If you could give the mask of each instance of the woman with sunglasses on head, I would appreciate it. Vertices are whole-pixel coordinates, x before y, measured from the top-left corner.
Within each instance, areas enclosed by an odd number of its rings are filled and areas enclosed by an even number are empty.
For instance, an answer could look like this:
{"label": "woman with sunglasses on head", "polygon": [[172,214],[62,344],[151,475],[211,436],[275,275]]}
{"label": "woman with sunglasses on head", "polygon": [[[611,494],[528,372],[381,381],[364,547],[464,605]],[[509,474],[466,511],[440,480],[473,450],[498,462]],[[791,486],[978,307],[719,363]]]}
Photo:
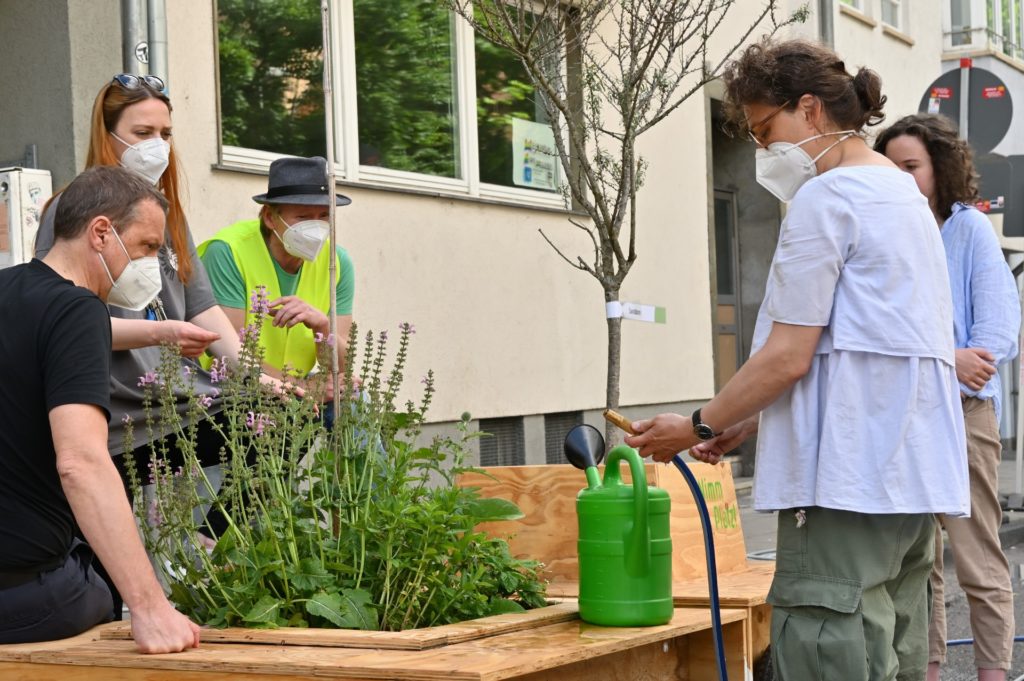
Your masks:
{"label": "woman with sunglasses on head", "polygon": [[[874,147],[911,175],[927,201],[944,244],[952,292],[957,375],[960,382],[966,432],[972,513],[970,517],[938,517],[947,531],[954,555],[957,576],[968,600],[979,681],[1004,681],[1011,662],[1014,633],[1013,593],[1007,559],[1002,550],[998,533],[1003,518],[998,493],[998,469],[1002,451],[999,429],[1001,386],[996,367],[1017,356],[1021,316],[1017,288],[989,219],[972,205],[978,200],[978,184],[971,149],[948,120],[941,116],[918,114],[901,119],[879,135]],[[946,656],[946,633],[941,530],[936,526],[935,566],[932,572],[933,603],[929,642],[929,681],[937,681]]]}
{"label": "woman with sunglasses on head", "polygon": [[[209,279],[197,255],[181,202],[182,181],[172,140],[171,103],[164,90],[164,83],[158,77],[119,74],[100,90],[93,107],[86,167],[120,165],[147,179],[163,192],[169,203],[165,243],[159,253],[159,272],[141,272],[130,280],[122,276],[113,285],[110,300],[113,353],[111,364],[111,409],[109,449],[126,481],[124,422],[144,423],[143,384],[140,378],[158,371],[162,344],[176,344],[182,355],[182,368],[193,373],[196,393],[213,397],[206,416],[198,425],[197,454],[207,466],[217,466],[222,441],[210,423],[223,408],[210,375],[195,360],[208,349],[212,355],[237,360],[240,349],[239,337],[213,295]],[[132,445],[136,471],[143,483],[148,480],[152,446],[145,438],[148,428],[136,426]],[[36,243],[36,258],[43,258],[53,244],[53,218],[60,195],[54,198],[43,217]],[[166,437],[172,470],[181,464],[174,434],[157,431],[157,438]],[[190,423],[186,394],[179,394],[177,408],[183,428]],[[120,603],[115,591],[115,616],[120,617]],[[208,471],[217,482],[219,470]],[[268,383],[280,384],[265,376]]]}
{"label": "woman with sunglasses on head", "polygon": [[713,464],[756,430],[758,435],[753,502],[758,511],[778,511],[777,563],[768,601],[773,607],[771,634],[773,665],[779,680],[842,679],[849,681],[923,679],[927,667],[928,577],[934,554],[934,512],[964,515],[970,512],[962,415],[954,365],[951,304],[942,244],[927,205],[910,177],[866,144],[861,130],[883,119],[879,76],[864,67],[852,76],[834,51],[818,44],[793,40],[752,44],[725,70],[725,109],[731,124],[749,133],[756,146],[756,177],[762,186],[788,205],[756,326],[751,357],[712,400],[688,417],[668,413],[633,424],[640,434],[625,441],[662,462],[687,448],[696,458]]}

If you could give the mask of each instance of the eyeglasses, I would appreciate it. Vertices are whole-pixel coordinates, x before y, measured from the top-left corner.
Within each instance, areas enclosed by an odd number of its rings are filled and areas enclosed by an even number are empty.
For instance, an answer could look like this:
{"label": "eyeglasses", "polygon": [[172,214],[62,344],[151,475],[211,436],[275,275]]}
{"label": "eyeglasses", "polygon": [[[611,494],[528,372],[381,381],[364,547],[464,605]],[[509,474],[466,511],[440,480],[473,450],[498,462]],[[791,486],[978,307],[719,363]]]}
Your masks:
{"label": "eyeglasses", "polygon": [[144,86],[149,88],[157,92],[163,92],[166,88],[164,81],[159,77],[151,75],[139,75],[121,73],[114,76],[111,82],[116,82],[124,88],[128,90],[134,90]]}
{"label": "eyeglasses", "polygon": [[770,114],[756,124],[750,125],[748,127],[748,134],[751,140],[761,147],[764,148],[767,147],[758,140],[754,133],[754,128],[759,128],[766,124],[786,107],[793,100],[787,100]]}

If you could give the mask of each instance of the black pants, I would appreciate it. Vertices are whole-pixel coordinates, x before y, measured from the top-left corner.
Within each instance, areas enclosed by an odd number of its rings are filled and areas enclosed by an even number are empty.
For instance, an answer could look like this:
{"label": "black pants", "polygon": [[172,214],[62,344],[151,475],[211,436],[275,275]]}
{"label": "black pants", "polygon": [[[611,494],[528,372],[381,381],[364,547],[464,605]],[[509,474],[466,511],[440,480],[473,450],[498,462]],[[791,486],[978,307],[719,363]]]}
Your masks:
{"label": "black pants", "polygon": [[113,617],[111,593],[104,582],[91,567],[93,553],[86,543],[75,540],[64,564],[55,569],[40,573],[38,577],[24,584],[0,590],[0,644],[21,643],[56,640],[77,635],[98,624],[109,622]]}
{"label": "black pants", "polygon": [[[224,444],[224,440],[212,425],[209,418],[197,423],[196,454],[203,467],[216,465],[219,461],[220,451]],[[153,450],[148,443],[134,450],[133,455],[135,470],[142,485],[149,484],[149,467]],[[114,602],[114,619],[122,620],[123,600],[119,592],[102,564],[97,560],[94,565],[97,574],[106,582]],[[164,444],[168,455],[167,460],[173,471],[184,464],[183,457],[176,444],[177,434],[164,437]],[[123,455],[116,455],[113,459],[123,482],[129,501],[133,501],[127,469],[127,460]],[[227,523],[220,512],[212,508],[206,520],[212,531],[218,536],[226,529]],[[227,427],[223,417],[220,413],[212,417],[222,428]],[[159,442],[156,451],[160,451]]]}

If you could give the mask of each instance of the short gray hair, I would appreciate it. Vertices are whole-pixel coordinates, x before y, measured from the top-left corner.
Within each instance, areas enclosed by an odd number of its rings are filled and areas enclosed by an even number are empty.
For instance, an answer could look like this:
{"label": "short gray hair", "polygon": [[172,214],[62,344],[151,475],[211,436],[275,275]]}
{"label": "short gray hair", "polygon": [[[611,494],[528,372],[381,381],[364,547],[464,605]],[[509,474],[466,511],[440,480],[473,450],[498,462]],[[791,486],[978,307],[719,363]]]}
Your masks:
{"label": "short gray hair", "polygon": [[96,166],[81,173],[62,191],[54,218],[54,240],[71,240],[81,235],[91,221],[100,216],[108,218],[119,233],[135,221],[137,208],[140,203],[149,200],[157,204],[166,216],[169,204],[163,194],[142,177],[133,172],[117,166]]}

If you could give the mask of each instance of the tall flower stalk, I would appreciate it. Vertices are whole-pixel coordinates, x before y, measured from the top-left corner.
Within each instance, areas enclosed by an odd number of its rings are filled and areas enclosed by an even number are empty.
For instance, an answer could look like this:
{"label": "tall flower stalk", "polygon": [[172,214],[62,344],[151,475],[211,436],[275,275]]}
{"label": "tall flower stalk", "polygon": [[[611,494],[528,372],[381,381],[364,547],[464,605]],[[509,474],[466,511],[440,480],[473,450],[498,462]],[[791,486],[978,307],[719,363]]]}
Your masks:
{"label": "tall flower stalk", "polygon": [[[350,334],[340,405],[332,430],[325,429],[319,406],[326,392],[327,371],[303,378],[308,391],[306,399],[277,396],[260,385],[263,353],[258,339],[268,312],[265,291],[255,290],[251,299],[253,322],[241,332],[243,350],[237,365],[216,359],[210,373],[216,384],[215,394],[197,394],[194,372],[184,370],[174,347],[165,347],[158,370],[139,379],[145,393],[146,435],[168,431],[184,464],[174,469],[167,463],[171,449],[161,441],[150,448],[149,480],[141,480],[128,465],[147,548],[163,571],[173,602],[189,616],[210,626],[317,626],[396,630],[447,623],[545,604],[539,563],[512,558],[506,543],[475,530],[477,523],[522,516],[511,502],[479,498],[475,490],[458,487],[455,477],[469,469],[465,463],[469,416],[465,415],[456,438],[435,438],[423,444],[422,425],[435,389],[433,373],[424,376],[421,400],[398,406],[414,326],[401,324],[395,356],[388,354],[388,332],[369,333],[361,350],[354,324]],[[209,421],[225,443],[219,454],[224,483],[217,488],[207,477],[197,451],[197,423],[219,399],[223,409]],[[189,394],[187,427],[177,415],[173,394],[184,389]],[[328,366],[334,338],[316,338],[321,366]],[[216,533],[203,518],[206,507],[223,516],[223,529]],[[127,440],[139,424],[127,423]]]}

